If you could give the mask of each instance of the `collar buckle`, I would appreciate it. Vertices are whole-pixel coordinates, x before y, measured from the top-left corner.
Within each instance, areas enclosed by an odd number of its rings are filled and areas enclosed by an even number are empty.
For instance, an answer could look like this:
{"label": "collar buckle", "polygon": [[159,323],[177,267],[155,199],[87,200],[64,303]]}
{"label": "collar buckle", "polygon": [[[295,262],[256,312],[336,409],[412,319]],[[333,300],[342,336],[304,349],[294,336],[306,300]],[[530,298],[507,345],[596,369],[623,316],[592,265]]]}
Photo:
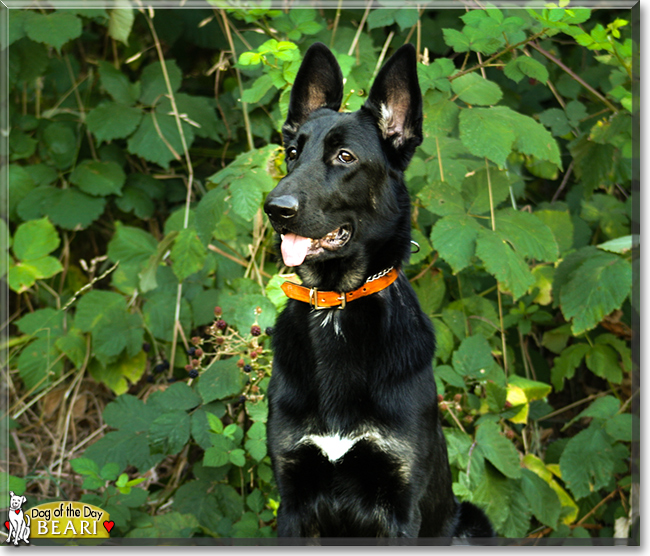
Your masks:
{"label": "collar buckle", "polygon": [[[314,287],[309,289],[309,298],[308,302],[312,309],[317,310],[321,310],[333,308],[331,305],[319,305],[318,298],[318,289]],[[336,299],[341,302],[340,305],[336,306],[337,309],[341,310],[345,308],[347,304],[346,297],[345,293],[343,293]]]}

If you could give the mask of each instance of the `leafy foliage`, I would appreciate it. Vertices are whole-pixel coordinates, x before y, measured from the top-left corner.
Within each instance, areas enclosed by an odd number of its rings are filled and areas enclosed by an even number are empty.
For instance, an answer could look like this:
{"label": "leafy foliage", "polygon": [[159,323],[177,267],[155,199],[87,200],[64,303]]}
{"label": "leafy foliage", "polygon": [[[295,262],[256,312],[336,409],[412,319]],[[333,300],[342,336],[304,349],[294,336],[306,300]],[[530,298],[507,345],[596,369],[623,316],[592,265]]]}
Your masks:
{"label": "leafy foliage", "polygon": [[[10,378],[18,417],[7,421],[20,437],[34,427],[29,407],[64,387],[75,393],[84,380],[107,398],[100,420],[108,429],[80,445],[63,436],[70,463],[56,455],[59,468],[43,470],[43,458],[28,467],[36,474],[24,482],[12,448],[9,486],[49,498],[64,490],[109,512],[121,537],[273,537],[278,497],[266,448],[267,389],[272,359],[268,336],[283,302],[272,234],[260,206],[284,172],[280,130],[287,113],[290,90],[306,47],[318,40],[332,46],[345,76],[344,110],[361,107],[382,57],[407,40],[417,44],[424,105],[424,140],[406,174],[413,202],[413,235],[421,247],[404,268],[436,330],[438,348],[433,361],[456,495],[484,507],[500,535],[507,537],[609,537],[630,534],[638,478],[631,474],[639,422],[631,412],[635,391],[630,343],[638,296],[631,295],[639,245],[632,224],[632,117],[635,112],[632,65],[639,46],[631,39],[630,11],[575,9],[567,1],[541,9],[418,10],[412,7],[361,10],[244,8],[225,0],[213,0],[204,9],[137,11],[120,0],[109,9],[10,10],[8,36],[10,137],[7,209],[0,224],[0,242],[9,262],[0,271],[11,291]],[[61,478],[63,469],[74,484],[43,493],[43,476]],[[59,422],[69,424],[75,403],[64,397]]]}

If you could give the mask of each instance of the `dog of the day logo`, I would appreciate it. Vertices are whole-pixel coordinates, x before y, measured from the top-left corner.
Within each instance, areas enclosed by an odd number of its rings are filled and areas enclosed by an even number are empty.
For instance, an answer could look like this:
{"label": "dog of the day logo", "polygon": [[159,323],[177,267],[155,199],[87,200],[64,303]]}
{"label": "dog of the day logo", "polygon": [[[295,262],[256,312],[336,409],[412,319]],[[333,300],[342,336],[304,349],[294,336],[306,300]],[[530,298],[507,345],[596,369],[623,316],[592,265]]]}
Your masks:
{"label": "dog of the day logo", "polygon": [[17,547],[20,540],[27,544],[34,539],[94,539],[109,538],[114,525],[108,513],[100,508],[86,503],[66,501],[50,502],[23,511],[22,507],[27,501],[26,496],[17,496],[10,492],[10,501],[9,518],[5,525],[9,531],[6,543],[13,542]]}

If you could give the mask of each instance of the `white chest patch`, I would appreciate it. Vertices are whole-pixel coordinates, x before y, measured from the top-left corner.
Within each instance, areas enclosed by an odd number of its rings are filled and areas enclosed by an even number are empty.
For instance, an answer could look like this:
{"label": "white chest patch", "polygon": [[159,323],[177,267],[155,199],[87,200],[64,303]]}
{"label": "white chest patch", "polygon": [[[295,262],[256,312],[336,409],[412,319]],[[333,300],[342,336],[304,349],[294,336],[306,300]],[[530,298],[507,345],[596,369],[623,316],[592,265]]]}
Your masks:
{"label": "white chest patch", "polygon": [[317,435],[309,435],[302,438],[299,443],[310,443],[318,446],[323,454],[333,463],[339,461],[358,441],[368,438],[372,435],[367,434],[351,437],[343,437],[338,434],[325,436]]}

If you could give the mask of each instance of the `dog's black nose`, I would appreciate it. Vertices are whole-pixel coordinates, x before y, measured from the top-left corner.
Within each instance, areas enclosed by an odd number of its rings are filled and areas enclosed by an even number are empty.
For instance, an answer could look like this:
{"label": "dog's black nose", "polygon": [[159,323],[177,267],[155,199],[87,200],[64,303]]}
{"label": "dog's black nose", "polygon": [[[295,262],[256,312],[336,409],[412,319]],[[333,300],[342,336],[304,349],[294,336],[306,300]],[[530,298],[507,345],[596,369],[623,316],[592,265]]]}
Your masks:
{"label": "dog's black nose", "polygon": [[283,195],[273,198],[267,198],[264,209],[271,219],[276,221],[287,220],[296,216],[299,208],[299,202],[297,198],[292,195]]}

